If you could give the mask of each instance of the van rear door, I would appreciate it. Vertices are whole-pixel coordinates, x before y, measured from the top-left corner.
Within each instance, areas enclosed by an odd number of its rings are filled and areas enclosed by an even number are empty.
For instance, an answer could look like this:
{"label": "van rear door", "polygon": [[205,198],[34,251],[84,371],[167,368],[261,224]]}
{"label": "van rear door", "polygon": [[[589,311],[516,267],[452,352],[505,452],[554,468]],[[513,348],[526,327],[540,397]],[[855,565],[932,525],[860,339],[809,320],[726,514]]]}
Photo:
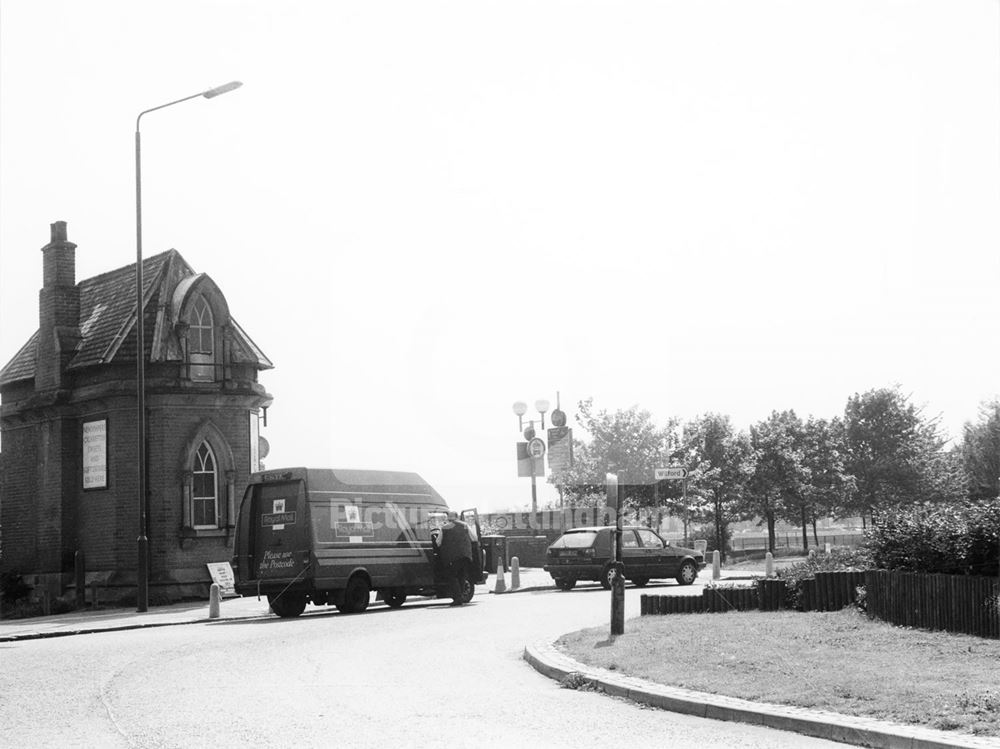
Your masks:
{"label": "van rear door", "polygon": [[253,544],[252,565],[258,579],[291,579],[300,575],[309,560],[307,528],[308,522],[304,482],[298,480],[261,484],[255,493],[253,514],[254,524],[251,534],[255,540]]}

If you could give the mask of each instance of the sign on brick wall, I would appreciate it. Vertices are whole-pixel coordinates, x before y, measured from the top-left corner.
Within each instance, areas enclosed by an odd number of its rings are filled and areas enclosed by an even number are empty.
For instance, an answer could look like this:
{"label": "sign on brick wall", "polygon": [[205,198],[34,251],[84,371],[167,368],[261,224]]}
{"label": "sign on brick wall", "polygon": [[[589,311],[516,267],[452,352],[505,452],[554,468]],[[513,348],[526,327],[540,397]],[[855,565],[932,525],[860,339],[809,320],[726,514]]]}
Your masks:
{"label": "sign on brick wall", "polygon": [[84,490],[106,489],[108,485],[107,476],[107,419],[102,418],[83,422],[82,429],[82,486]]}

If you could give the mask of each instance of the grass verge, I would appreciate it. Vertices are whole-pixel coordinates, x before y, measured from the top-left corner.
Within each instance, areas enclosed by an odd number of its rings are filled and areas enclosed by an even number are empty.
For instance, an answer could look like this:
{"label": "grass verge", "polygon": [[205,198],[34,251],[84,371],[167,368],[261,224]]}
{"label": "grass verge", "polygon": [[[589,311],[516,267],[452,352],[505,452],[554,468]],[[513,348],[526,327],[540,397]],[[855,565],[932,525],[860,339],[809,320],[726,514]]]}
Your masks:
{"label": "grass verge", "polygon": [[584,630],[561,637],[555,646],[579,662],[664,684],[755,701],[798,706],[985,736],[1000,736],[1000,641],[960,635],[902,628],[871,620],[853,608],[834,613],[758,612],[648,616],[626,621],[626,633],[609,642],[607,627]]}

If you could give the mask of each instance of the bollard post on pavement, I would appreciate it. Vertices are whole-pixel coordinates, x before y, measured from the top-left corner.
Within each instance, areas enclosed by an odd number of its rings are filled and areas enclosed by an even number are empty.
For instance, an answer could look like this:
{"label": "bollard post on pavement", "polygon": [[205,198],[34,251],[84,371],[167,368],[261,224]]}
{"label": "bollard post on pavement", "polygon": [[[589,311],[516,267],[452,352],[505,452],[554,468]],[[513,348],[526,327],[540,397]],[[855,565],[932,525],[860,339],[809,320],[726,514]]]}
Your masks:
{"label": "bollard post on pavement", "polygon": [[773,555],[769,550],[765,555],[765,577],[769,578],[774,575],[774,564]]}
{"label": "bollard post on pavement", "polygon": [[83,550],[77,550],[74,555],[75,600],[75,606],[79,609],[85,608],[86,602],[85,567],[85,559]]}
{"label": "bollard post on pavement", "polygon": [[520,587],[519,564],[519,558],[515,556],[511,558],[511,591],[518,590]]}
{"label": "bollard post on pavement", "polygon": [[502,593],[506,592],[506,586],[504,568],[504,564],[502,560],[498,562],[495,587],[493,593]]}
{"label": "bollard post on pavement", "polygon": [[220,586],[216,583],[212,583],[210,588],[209,611],[209,618],[212,619],[219,618],[220,614],[220,603],[221,593]]}
{"label": "bollard post on pavement", "polygon": [[721,576],[721,568],[720,551],[717,549],[713,551],[712,572],[712,576],[713,580],[719,580]]}

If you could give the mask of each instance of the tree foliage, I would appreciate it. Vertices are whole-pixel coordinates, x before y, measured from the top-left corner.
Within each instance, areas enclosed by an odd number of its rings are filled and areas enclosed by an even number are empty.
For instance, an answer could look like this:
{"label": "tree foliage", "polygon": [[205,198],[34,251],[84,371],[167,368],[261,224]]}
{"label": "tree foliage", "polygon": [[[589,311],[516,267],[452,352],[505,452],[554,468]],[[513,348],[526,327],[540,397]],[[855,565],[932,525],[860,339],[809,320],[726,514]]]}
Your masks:
{"label": "tree foliage", "polygon": [[939,431],[937,419],[928,419],[897,387],[873,390],[851,396],[845,409],[844,430],[847,457],[845,467],[855,479],[855,490],[845,508],[853,514],[865,515],[896,504],[940,498],[940,492],[944,487],[950,495],[955,487],[941,485],[941,475],[934,472],[940,467],[939,454],[945,442]]}
{"label": "tree foliage", "polygon": [[740,505],[753,471],[753,452],[748,435],[735,431],[727,414],[708,413],[697,417],[684,425],[677,455],[688,469],[688,497],[701,498],[715,528],[715,547],[721,549],[724,555],[729,523],[746,516]]}
{"label": "tree foliage", "polygon": [[752,470],[743,495],[742,509],[748,514],[760,517],[767,526],[768,547],[773,553],[775,546],[775,526],[779,517],[784,517],[792,513],[792,503],[804,496],[804,485],[809,481],[809,473],[804,463],[802,423],[793,411],[775,412],[769,418],[750,427],[750,445],[752,449]]}
{"label": "tree foliage", "polygon": [[959,452],[969,497],[973,499],[991,498],[1000,496],[1000,398],[981,404],[978,421],[966,423],[963,432],[963,439]]}
{"label": "tree foliage", "polygon": [[606,474],[610,472],[618,475],[627,505],[634,508],[649,507],[653,504],[654,494],[653,481],[654,469],[660,465],[674,438],[672,425],[663,430],[655,425],[649,412],[634,406],[628,409],[611,412],[594,409],[592,398],[578,403],[577,422],[590,437],[590,441],[574,440],[574,465],[567,470],[551,473],[549,482],[562,487],[564,498],[570,506],[590,506],[597,502],[604,503],[606,495]]}
{"label": "tree foliage", "polygon": [[[672,418],[663,429],[656,426],[650,413],[636,406],[612,412],[596,409],[591,398],[579,402],[575,421],[581,428],[574,442],[574,465],[551,474],[548,482],[559,486],[563,505],[592,507],[606,504],[606,473],[617,473],[627,509],[664,508],[687,523],[708,524],[713,528],[713,547],[724,549],[730,523],[755,516],[767,524],[770,548],[774,546],[774,524],[780,520],[802,527],[804,549],[809,549],[807,525],[812,524],[815,537],[818,517],[868,517],[901,505],[996,496],[1000,474],[1000,399],[984,405],[978,422],[966,425],[961,446],[946,451],[937,420],[928,418],[894,386],[850,396],[842,418],[800,418],[793,410],[777,411],[745,432],[736,431],[727,415],[708,412],[684,423]],[[669,465],[685,467],[689,477],[684,481],[654,481],[654,469]]]}

